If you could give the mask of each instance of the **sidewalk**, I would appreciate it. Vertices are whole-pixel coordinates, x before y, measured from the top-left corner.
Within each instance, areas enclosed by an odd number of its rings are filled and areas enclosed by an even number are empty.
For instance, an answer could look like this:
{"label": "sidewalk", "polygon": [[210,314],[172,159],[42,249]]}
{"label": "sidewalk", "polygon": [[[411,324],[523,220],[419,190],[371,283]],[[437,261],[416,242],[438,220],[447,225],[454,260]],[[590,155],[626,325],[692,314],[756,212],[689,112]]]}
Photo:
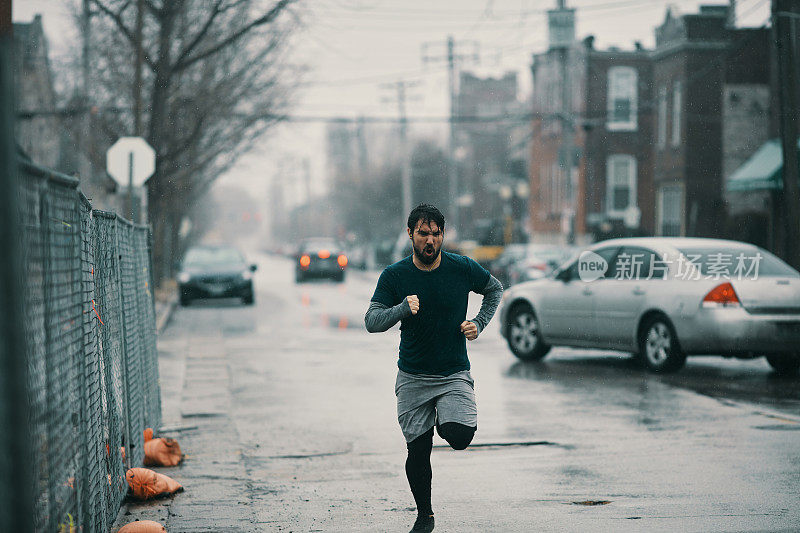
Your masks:
{"label": "sidewalk", "polygon": [[[249,493],[247,477],[238,444],[239,440],[237,430],[228,414],[230,401],[229,380],[225,354],[220,342],[213,342],[206,338],[195,341],[178,341],[159,338],[159,366],[162,401],[163,425],[156,433],[156,437],[172,437],[177,439],[186,456],[182,464],[176,467],[152,469],[171,477],[183,485],[186,490],[170,497],[144,502],[124,501],[111,532],[115,532],[124,525],[135,520],[153,520],[165,525],[170,532],[209,531],[259,531],[248,517],[252,514],[243,511],[242,505],[249,503],[240,497]],[[162,335],[176,304],[174,300],[156,303],[158,331]],[[208,516],[214,516],[214,524],[208,523]],[[171,523],[179,523],[178,529],[169,527]]]}
{"label": "sidewalk", "polygon": [[[249,451],[244,442],[254,440],[253,435],[242,434],[232,415],[234,409],[231,389],[232,379],[229,358],[220,328],[201,328],[202,334],[188,335],[177,325],[171,329],[166,327],[178,305],[175,297],[168,301],[163,298],[156,305],[158,337],[159,367],[163,422],[155,437],[175,437],[185,455],[182,465],[175,467],[151,469],[172,477],[186,489],[170,497],[143,502],[128,500],[124,501],[111,532],[115,533],[124,525],[137,520],[152,520],[163,524],[169,533],[220,532],[302,531],[308,529],[287,519],[280,511],[287,505],[283,498],[275,499],[276,485],[290,483],[294,492],[300,491],[291,480],[292,475],[286,471],[279,483],[264,477],[263,454],[278,455],[284,449],[287,427],[279,427],[271,438]],[[367,279],[373,284],[379,273],[373,272],[353,271],[348,274]],[[275,507],[263,505],[266,499],[275,501]],[[357,525],[360,512],[349,522]]]}

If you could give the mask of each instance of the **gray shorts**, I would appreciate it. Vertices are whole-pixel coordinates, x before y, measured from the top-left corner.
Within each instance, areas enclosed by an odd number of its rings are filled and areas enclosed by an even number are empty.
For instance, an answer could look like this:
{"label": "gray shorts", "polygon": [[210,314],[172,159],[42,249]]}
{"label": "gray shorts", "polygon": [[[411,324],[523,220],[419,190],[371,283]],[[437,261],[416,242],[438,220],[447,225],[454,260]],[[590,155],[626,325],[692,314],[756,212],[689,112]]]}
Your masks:
{"label": "gray shorts", "polygon": [[474,382],[469,371],[461,371],[448,376],[418,375],[410,374],[398,369],[395,391],[397,399],[398,420],[406,441],[410,442],[426,432],[436,424],[455,422],[477,428],[477,410],[474,393]]}

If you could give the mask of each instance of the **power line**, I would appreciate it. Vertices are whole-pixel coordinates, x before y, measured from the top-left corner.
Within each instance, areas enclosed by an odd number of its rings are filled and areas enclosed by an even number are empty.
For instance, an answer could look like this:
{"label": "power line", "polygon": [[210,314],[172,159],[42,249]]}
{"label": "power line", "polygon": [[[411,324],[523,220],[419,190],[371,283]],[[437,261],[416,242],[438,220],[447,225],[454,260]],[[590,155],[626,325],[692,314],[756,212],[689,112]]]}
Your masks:
{"label": "power line", "polygon": [[[428,16],[435,17],[447,16],[449,20],[474,23],[474,17],[468,15],[462,16],[458,13],[454,13],[452,9],[430,9],[426,10],[396,9],[391,8],[368,12],[361,8],[348,9],[326,8],[315,8],[315,10],[330,16],[338,15],[360,19],[369,18],[374,14],[387,17],[394,21],[403,16],[412,17]],[[653,2],[649,0],[614,0],[599,3],[575,6],[578,11],[598,11],[619,9],[629,7],[653,7]],[[521,16],[545,16],[552,8],[542,8],[526,10],[509,9],[505,10],[487,10],[486,5],[479,18],[487,18],[490,12],[492,19],[513,19],[515,23],[517,18]],[[352,15],[347,11],[353,11]]]}
{"label": "power line", "polygon": [[[351,117],[335,116],[288,114],[265,114],[258,118],[265,120],[298,123],[328,123],[332,124],[353,123],[360,121],[368,123],[401,124],[403,119],[396,117],[370,116]],[[536,113],[518,113],[520,114],[458,116],[406,116],[406,122],[429,123],[448,123],[452,122],[467,123],[522,123],[527,122],[540,115]],[[66,117],[75,116],[90,110],[92,114],[101,113],[130,113],[133,109],[126,107],[87,107],[80,106],[50,110],[24,110],[17,113],[17,120],[29,120],[42,117],[53,116]],[[235,117],[241,116],[233,112],[230,116]]]}

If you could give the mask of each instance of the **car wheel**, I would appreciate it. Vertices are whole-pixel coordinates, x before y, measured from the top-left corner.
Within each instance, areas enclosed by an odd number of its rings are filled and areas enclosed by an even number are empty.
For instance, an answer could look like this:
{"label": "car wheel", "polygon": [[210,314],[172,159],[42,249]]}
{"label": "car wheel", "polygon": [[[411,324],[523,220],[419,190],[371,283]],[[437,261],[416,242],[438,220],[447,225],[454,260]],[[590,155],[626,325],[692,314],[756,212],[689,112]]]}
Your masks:
{"label": "car wheel", "polygon": [[191,300],[188,296],[182,295],[180,295],[179,300],[179,302],[180,306],[184,307],[188,306],[191,302]]}
{"label": "car wheel", "polygon": [[343,271],[339,273],[338,273],[335,278],[335,281],[340,282],[344,282],[345,278],[345,272]]}
{"label": "car wheel", "polygon": [[547,355],[551,347],[544,342],[541,337],[538,320],[531,308],[525,305],[520,305],[511,310],[508,320],[508,345],[515,356],[522,360],[532,361],[541,359]]}
{"label": "car wheel", "polygon": [[249,293],[243,297],[243,301],[244,305],[253,305],[254,303],[254,294],[252,290]]}
{"label": "car wheel", "polygon": [[796,354],[774,354],[772,355],[767,355],[766,358],[771,367],[775,370],[776,373],[784,375],[796,375],[800,369],[800,355]]}
{"label": "car wheel", "polygon": [[649,370],[658,373],[664,373],[678,371],[685,363],[686,355],[681,349],[673,327],[667,318],[663,316],[654,316],[647,320],[641,328],[639,338],[639,355],[642,361]]}
{"label": "car wheel", "polygon": [[305,281],[305,276],[299,272],[296,272],[296,283],[301,283]]}

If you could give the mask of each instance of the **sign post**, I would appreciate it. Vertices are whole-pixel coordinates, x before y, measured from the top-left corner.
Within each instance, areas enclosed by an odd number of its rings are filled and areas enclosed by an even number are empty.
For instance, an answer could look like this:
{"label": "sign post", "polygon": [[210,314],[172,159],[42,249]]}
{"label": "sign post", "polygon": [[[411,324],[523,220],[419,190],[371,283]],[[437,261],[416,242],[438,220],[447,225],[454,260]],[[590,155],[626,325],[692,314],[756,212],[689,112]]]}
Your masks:
{"label": "sign post", "polygon": [[121,186],[128,186],[128,210],[131,221],[137,221],[134,211],[133,192],[135,187],[142,187],[146,181],[155,172],[155,152],[145,140],[140,137],[122,137],[107,150],[107,172]]}

